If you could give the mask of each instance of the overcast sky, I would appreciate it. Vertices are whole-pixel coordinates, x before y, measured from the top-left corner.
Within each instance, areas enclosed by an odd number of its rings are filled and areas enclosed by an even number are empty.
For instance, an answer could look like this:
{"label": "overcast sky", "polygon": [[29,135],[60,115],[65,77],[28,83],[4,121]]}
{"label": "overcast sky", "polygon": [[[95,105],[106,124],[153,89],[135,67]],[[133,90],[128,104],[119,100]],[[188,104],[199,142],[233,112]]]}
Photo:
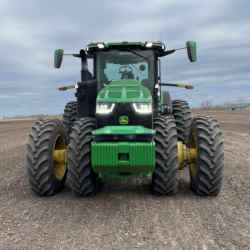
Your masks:
{"label": "overcast sky", "polygon": [[0,0],[0,55],[0,117],[5,116],[24,115],[42,113],[49,114],[62,113],[66,102],[74,99],[74,90],[59,92],[58,87],[75,83],[80,79],[80,66],[79,59],[70,57],[64,57],[62,68],[58,70],[53,68],[53,53],[55,48],[62,48],[67,52],[77,52],[91,41],[136,41],[159,40],[164,41],[169,49],[183,47],[186,40],[196,40],[198,47],[198,62],[190,63],[187,58],[186,51],[180,51],[166,57],[162,61],[163,81],[181,82],[195,85],[195,90],[191,91],[173,88],[169,90],[174,98],[183,98],[189,101],[192,106],[197,106],[205,99],[211,99],[215,104],[230,101],[237,101],[240,97],[250,102],[250,2],[243,0],[216,0],[204,1],[164,0],[88,1],[50,1],[46,0],[38,1]]}

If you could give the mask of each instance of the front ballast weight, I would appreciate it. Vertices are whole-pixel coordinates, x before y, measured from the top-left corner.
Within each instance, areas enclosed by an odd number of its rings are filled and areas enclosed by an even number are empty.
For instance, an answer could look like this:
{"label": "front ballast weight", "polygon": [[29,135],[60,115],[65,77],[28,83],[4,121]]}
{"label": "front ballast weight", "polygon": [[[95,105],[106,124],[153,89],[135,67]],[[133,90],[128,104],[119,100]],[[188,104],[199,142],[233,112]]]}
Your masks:
{"label": "front ballast weight", "polygon": [[[120,167],[120,173],[128,173],[129,171],[121,167],[132,166],[131,162],[135,164],[133,166],[145,167],[146,173],[138,176],[139,177],[146,177],[150,176],[149,172],[153,170],[155,163],[155,150],[154,152],[155,143],[151,142],[151,143],[136,142],[132,143],[125,142],[121,142],[117,144],[113,142],[106,142],[100,143],[92,142],[92,146],[93,150],[92,155],[92,165],[95,172],[102,172],[99,170],[111,170],[115,167]],[[177,145],[178,151],[178,168],[181,170],[188,166],[190,164],[197,164],[197,149],[193,148],[189,148],[179,140]],[[68,160],[68,155],[66,149],[58,149],[53,151],[53,157],[55,162],[60,163],[67,164]],[[137,157],[134,150],[141,147],[144,154]],[[124,177],[132,177],[131,173],[126,176]],[[117,153],[119,157],[115,157]],[[128,160],[132,158],[132,162]],[[145,158],[142,156],[148,156]],[[151,167],[150,169],[147,167]]]}

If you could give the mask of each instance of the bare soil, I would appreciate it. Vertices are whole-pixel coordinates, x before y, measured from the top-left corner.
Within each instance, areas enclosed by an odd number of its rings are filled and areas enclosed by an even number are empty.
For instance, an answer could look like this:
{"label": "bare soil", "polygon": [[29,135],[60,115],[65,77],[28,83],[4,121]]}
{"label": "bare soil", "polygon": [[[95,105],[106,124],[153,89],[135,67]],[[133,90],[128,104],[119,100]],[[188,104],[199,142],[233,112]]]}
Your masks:
{"label": "bare soil", "polygon": [[47,198],[38,197],[31,192],[27,178],[25,161],[27,137],[35,120],[5,121],[0,121],[0,249],[158,249],[250,249],[250,111],[195,111],[196,114],[214,115],[220,121],[224,136],[225,156],[225,173],[223,188],[218,197],[203,198],[195,195],[189,189],[189,176],[188,169],[179,172],[179,191],[177,195],[169,197],[155,197],[150,194],[150,180],[140,179],[116,180],[105,180],[103,190],[96,197],[88,198],[78,198],[73,196],[67,186],[59,195]]}

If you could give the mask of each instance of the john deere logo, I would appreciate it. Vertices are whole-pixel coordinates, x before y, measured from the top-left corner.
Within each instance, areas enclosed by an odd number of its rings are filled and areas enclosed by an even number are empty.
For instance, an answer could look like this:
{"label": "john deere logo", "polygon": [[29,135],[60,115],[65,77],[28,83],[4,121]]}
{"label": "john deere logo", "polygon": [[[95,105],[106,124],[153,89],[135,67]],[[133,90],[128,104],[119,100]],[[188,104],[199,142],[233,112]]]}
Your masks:
{"label": "john deere logo", "polygon": [[127,116],[120,116],[119,119],[119,123],[123,125],[125,125],[129,123],[129,120]]}

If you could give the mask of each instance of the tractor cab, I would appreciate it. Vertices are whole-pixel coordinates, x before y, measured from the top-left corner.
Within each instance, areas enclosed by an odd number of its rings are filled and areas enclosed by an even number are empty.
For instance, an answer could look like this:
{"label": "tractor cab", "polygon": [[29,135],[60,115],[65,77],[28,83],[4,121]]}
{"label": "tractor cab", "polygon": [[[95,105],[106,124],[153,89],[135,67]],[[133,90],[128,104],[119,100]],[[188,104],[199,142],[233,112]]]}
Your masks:
{"label": "tractor cab", "polygon": [[142,84],[149,89],[153,89],[155,80],[154,54],[153,51],[143,51],[139,54],[135,54],[130,51],[111,50],[104,52],[100,52],[96,54],[95,66],[96,72],[96,79],[98,83],[98,88],[101,89],[109,83],[114,80],[119,80],[132,79],[136,80]]}
{"label": "tractor cab", "polygon": [[157,64],[158,57],[162,54],[165,48],[165,44],[158,42],[154,43],[148,42],[144,43],[136,42],[123,42],[119,43],[92,43],[88,45],[87,49],[87,53],[88,57],[94,59],[94,76],[97,81],[98,85],[98,91],[104,87],[112,81],[117,80],[134,79],[147,88],[151,91],[153,91],[155,83],[157,82],[158,71]]}

